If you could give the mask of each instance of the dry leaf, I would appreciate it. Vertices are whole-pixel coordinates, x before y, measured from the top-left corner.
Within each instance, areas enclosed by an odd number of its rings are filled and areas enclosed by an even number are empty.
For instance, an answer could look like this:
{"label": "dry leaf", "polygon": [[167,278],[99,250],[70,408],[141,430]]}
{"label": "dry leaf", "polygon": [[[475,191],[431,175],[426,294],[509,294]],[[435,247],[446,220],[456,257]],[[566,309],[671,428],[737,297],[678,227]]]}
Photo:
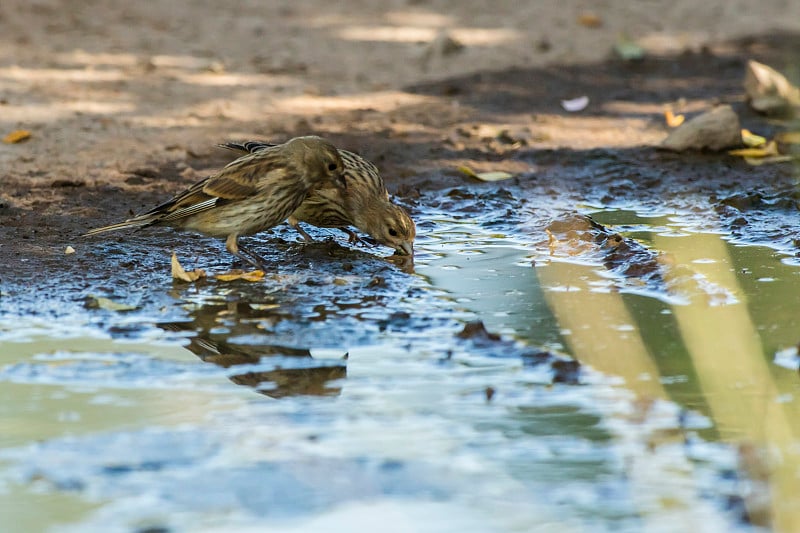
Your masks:
{"label": "dry leaf", "polygon": [[494,171],[477,173],[468,166],[460,166],[457,170],[469,177],[481,180],[487,182],[501,181],[515,177],[511,174],[503,171]]}
{"label": "dry leaf", "polygon": [[476,176],[479,179],[483,181],[488,182],[500,181],[512,178],[514,176],[508,172],[500,171],[495,171],[491,172],[485,172],[477,173]]}
{"label": "dry leaf", "polygon": [[7,134],[2,140],[5,144],[12,144],[19,143],[23,141],[27,140],[33,135],[29,130],[16,130]]}
{"label": "dry leaf", "polygon": [[171,271],[173,279],[188,282],[193,282],[200,278],[206,277],[205,271],[201,269],[194,269],[193,271],[187,272],[180,263],[175,252],[173,252],[171,260]]}
{"label": "dry leaf", "polygon": [[590,28],[598,28],[603,26],[603,22],[600,16],[594,13],[590,12],[585,12],[580,14],[577,20],[579,24],[585,27]]}
{"label": "dry leaf", "polygon": [[589,96],[582,96],[580,97],[561,101],[562,108],[569,112],[576,112],[580,111],[584,109],[588,106],[589,102]]}
{"label": "dry leaf", "polygon": [[776,141],[771,141],[763,147],[738,149],[727,151],[731,155],[752,158],[761,158],[775,155],[779,155]]}
{"label": "dry leaf", "polygon": [[677,115],[674,114],[671,108],[667,107],[664,112],[665,119],[667,126],[672,128],[680,126],[685,120],[685,116],[681,114]]}
{"label": "dry leaf", "polygon": [[773,155],[775,156],[759,157],[745,157],[744,161],[753,166],[760,166],[766,164],[771,164],[787,162],[791,161],[795,158],[789,155]]}
{"label": "dry leaf", "polygon": [[473,170],[469,167],[465,165],[462,165],[457,168],[458,171],[464,174],[469,177],[476,178],[477,178],[477,175],[474,170]]}
{"label": "dry leaf", "polygon": [[764,145],[767,141],[767,139],[761,136],[755,134],[746,129],[741,130],[742,141],[745,146],[752,148]]}
{"label": "dry leaf", "polygon": [[69,244],[66,248],[64,253],[67,254],[73,254],[75,253],[75,249],[71,246]]}
{"label": "dry leaf", "polygon": [[747,66],[744,84],[745,90],[751,107],[760,112],[780,114],[790,110],[794,106],[800,106],[800,89],[792,84],[783,74],[764,64],[750,60]]}
{"label": "dry leaf", "polygon": [[781,143],[788,144],[800,144],[800,131],[796,132],[783,132],[779,133],[775,136],[775,140]]}
{"label": "dry leaf", "polygon": [[265,274],[263,270],[244,271],[239,269],[235,269],[228,272],[220,274],[215,274],[215,279],[222,281],[232,281],[241,279],[247,281],[254,282],[263,280]]}

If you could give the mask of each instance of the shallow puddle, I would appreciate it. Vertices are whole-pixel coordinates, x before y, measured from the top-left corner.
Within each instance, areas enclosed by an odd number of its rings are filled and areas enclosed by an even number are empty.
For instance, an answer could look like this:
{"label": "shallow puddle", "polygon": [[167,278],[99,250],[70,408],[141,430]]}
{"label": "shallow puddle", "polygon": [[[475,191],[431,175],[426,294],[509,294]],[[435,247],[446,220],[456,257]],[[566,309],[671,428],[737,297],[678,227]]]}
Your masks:
{"label": "shallow puddle", "polygon": [[[723,232],[700,231],[689,215],[583,208],[603,229],[563,210],[530,209],[507,191],[488,193],[459,190],[423,200],[417,214],[421,231],[413,275],[386,262],[370,251],[346,250],[334,244],[287,245],[273,252],[284,263],[278,277],[266,281],[172,285],[167,264],[133,281],[119,273],[140,297],[113,288],[113,271],[35,316],[6,309],[0,321],[0,530],[5,531],[375,531],[600,531],[751,530],[747,521],[789,531],[800,524],[795,495],[800,492],[800,426],[797,419],[800,269],[792,258],[764,246],[733,244]],[[84,305],[87,292],[135,304],[134,311],[116,312]]]}

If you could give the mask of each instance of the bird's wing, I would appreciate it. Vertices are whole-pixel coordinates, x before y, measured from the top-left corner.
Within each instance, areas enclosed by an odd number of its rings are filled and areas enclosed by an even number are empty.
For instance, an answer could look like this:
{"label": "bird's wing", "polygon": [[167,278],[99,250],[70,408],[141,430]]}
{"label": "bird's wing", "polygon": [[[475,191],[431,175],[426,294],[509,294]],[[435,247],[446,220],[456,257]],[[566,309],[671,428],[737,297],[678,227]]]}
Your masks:
{"label": "bird's wing", "polygon": [[257,192],[259,180],[268,174],[279,171],[285,166],[285,162],[281,161],[280,154],[277,150],[265,150],[243,156],[230,163],[217,174],[209,178],[204,185],[202,190],[205,194],[227,200],[240,200],[251,196]]}

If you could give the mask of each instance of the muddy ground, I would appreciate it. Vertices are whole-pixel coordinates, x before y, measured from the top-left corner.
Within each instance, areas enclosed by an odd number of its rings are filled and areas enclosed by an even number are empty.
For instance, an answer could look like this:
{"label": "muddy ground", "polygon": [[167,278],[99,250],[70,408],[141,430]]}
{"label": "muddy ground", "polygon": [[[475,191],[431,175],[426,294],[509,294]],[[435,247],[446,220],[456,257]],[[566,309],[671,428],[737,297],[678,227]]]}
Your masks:
{"label": "muddy ground", "polygon": [[[167,229],[91,240],[79,237],[89,228],[117,221],[156,204],[229,161],[230,155],[213,144],[231,139],[256,138],[278,141],[300,134],[319,134],[376,162],[391,189],[413,213],[419,194],[458,187],[471,181],[455,169],[465,164],[477,170],[505,170],[517,176],[507,183],[546,209],[549,193],[573,196],[576,204],[613,205],[633,199],[645,204],[691,190],[705,192],[724,222],[738,231],[748,225],[746,209],[770,206],[792,210],[795,205],[795,171],[791,164],[754,167],[725,154],[671,154],[654,148],[666,134],[662,105],[684,99],[682,110],[691,115],[720,102],[733,104],[745,127],[767,136],[790,127],[790,123],[768,120],[748,110],[741,87],[746,60],[753,58],[795,74],[800,33],[765,31],[740,37],[747,31],[790,24],[789,6],[774,1],[756,18],[720,2],[691,13],[678,2],[669,11],[626,7],[620,1],[597,10],[601,27],[580,21],[589,12],[573,2],[516,12],[508,5],[489,13],[462,3],[418,2],[360,5],[352,18],[347,6],[323,13],[314,2],[291,8],[244,3],[234,11],[200,3],[188,11],[166,3],[158,9],[89,5],[64,11],[55,0],[35,3],[4,2],[0,12],[4,44],[0,51],[0,133],[27,128],[33,136],[22,144],[0,144],[0,249],[3,283],[21,288],[33,276],[107,275],[120,262],[114,256],[152,248],[156,268],[168,269],[168,251],[188,239]],[[618,31],[628,31],[648,46],[649,56],[629,63],[608,55]],[[753,225],[755,239],[791,249],[798,231],[789,223],[768,231]],[[221,245],[192,236],[202,263],[220,255]],[[588,94],[589,108],[573,115],[562,110],[559,100]],[[470,184],[479,190],[495,190],[504,184]],[[77,253],[63,254],[69,244]]]}

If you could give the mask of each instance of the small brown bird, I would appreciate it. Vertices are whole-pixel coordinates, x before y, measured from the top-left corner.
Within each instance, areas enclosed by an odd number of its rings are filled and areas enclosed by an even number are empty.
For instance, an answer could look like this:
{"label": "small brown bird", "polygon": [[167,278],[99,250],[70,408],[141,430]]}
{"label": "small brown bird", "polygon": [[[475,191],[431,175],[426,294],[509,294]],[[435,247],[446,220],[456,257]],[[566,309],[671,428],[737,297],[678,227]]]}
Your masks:
{"label": "small brown bird", "polygon": [[281,223],[299,207],[311,191],[320,187],[329,187],[334,190],[346,188],[343,171],[344,165],[336,147],[320,137],[309,136],[294,138],[283,144],[269,146],[234,160],[217,173],[197,183],[168,201],[143,214],[120,223],[91,230],[85,236],[126,228],[158,225],[199,232],[206,235],[226,239],[226,249],[235,256],[259,268],[263,268],[264,259],[238,245],[238,236],[258,233]]}
{"label": "small brown bird", "polygon": [[[309,223],[315,226],[329,228],[338,228],[348,233],[350,242],[358,242],[358,237],[345,226],[354,226],[382,244],[393,248],[401,255],[413,255],[413,243],[416,233],[415,224],[404,209],[391,202],[388,192],[376,166],[355,153],[340,149],[339,153],[344,164],[344,173],[347,189],[324,186],[313,190],[295,212],[288,218],[288,222],[308,241],[313,240],[299,225],[300,221]],[[270,148],[272,144],[256,141],[226,143],[219,146],[232,150],[254,154]]]}

